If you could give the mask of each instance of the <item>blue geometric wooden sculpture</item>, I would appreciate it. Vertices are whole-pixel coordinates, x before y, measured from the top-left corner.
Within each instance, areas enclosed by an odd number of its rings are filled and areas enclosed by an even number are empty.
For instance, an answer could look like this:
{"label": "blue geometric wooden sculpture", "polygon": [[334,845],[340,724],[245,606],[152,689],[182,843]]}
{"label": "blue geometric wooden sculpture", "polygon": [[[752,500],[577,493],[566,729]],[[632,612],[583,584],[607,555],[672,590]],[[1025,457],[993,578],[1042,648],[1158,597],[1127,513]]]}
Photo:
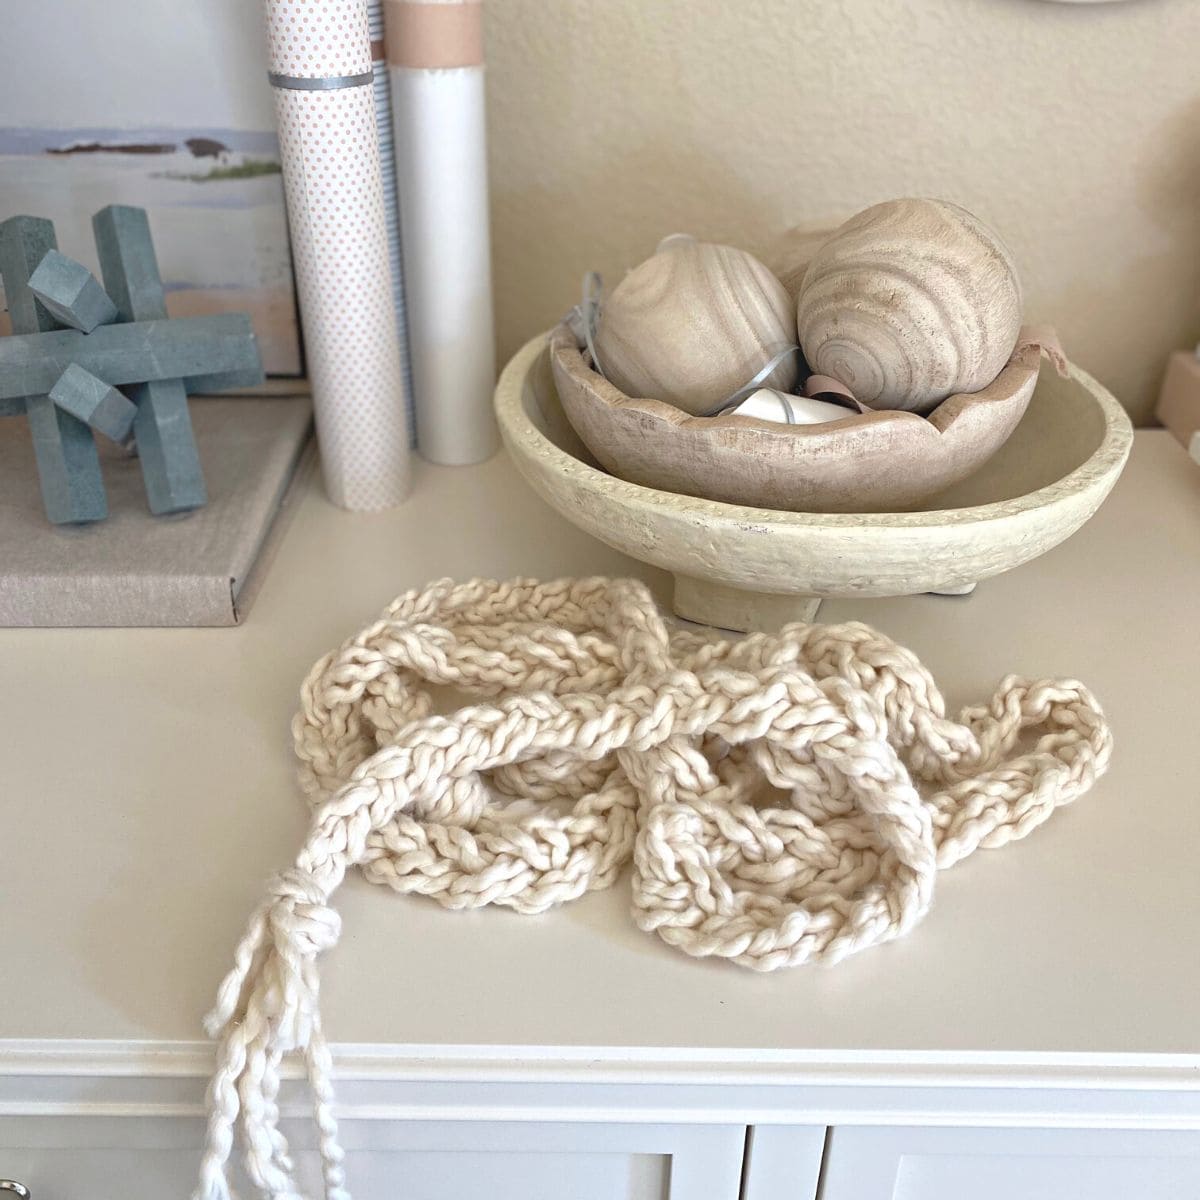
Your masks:
{"label": "blue geometric wooden sculpture", "polygon": [[48,394],[54,403],[112,441],[124,444],[131,435],[137,411],[136,406],[116,388],[105,382],[75,363],[70,363]]}
{"label": "blue geometric wooden sculpture", "polygon": [[103,285],[83,266],[58,252],[52,222],[22,215],[0,223],[0,268],[14,335],[0,340],[0,416],[25,414],[30,423],[46,515],[56,524],[98,521],[108,514],[94,431],[123,443],[132,435],[141,463],[150,512],[156,515],[192,510],[205,504],[206,493],[187,406],[188,391],[211,391],[260,383],[264,374],[249,318],[242,313],[169,320],[145,210],[111,205],[94,215],[93,226]]}
{"label": "blue geometric wooden sculpture", "polygon": [[111,323],[117,316],[116,307],[105,291],[85,267],[55,250],[50,250],[45,255],[29,280],[29,288],[45,308],[61,323],[86,333],[92,332],[98,325]]}

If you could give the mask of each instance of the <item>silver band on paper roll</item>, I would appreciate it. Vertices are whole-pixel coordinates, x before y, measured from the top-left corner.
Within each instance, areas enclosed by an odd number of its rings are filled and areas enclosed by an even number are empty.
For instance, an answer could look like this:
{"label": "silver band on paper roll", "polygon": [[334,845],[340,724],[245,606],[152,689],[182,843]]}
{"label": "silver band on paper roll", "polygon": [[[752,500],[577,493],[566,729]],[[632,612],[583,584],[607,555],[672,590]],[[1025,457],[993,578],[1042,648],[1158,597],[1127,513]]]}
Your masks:
{"label": "silver band on paper roll", "polygon": [[344,76],[320,77],[300,77],[272,72],[268,72],[269,83],[274,87],[296,90],[315,91],[335,90],[372,85],[374,81],[373,70],[363,73]]}

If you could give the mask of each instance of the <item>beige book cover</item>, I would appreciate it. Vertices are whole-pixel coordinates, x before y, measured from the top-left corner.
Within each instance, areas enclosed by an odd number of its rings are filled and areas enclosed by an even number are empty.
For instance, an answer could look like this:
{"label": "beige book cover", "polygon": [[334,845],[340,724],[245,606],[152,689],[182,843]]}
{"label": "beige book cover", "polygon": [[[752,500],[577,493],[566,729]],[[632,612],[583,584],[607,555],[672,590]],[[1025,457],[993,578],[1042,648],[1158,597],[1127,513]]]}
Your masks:
{"label": "beige book cover", "polygon": [[139,462],[108,442],[101,447],[109,509],[108,519],[91,525],[55,527],[45,518],[27,421],[17,416],[0,420],[0,626],[230,626],[244,620],[269,554],[271,541],[281,528],[289,490],[306,468],[312,427],[312,407],[306,398],[204,398],[189,404],[209,496],[208,505],[194,512],[158,518],[148,512]]}

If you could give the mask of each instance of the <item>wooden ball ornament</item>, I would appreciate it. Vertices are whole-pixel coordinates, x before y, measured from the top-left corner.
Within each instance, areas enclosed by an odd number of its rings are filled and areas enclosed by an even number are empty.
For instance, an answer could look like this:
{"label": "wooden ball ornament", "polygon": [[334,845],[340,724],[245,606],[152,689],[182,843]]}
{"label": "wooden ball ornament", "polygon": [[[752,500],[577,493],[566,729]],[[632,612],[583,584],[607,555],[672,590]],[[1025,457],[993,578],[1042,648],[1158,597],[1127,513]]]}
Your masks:
{"label": "wooden ball ornament", "polygon": [[951,394],[976,392],[990,384],[1007,363],[1017,341],[1022,318],[1021,289],[1012,257],[996,233],[970,212],[950,202],[928,199],[899,199],[872,206],[846,221],[815,255],[805,275],[797,303],[797,331],[804,354],[813,371],[840,380],[868,407],[928,413]]}
{"label": "wooden ball ornament", "polygon": [[[794,309],[782,284],[761,262],[742,250],[675,235],[663,241],[654,255],[627,274],[603,304],[594,341],[599,367],[608,380],[629,397],[656,399],[695,415],[705,415],[746,384],[781,351],[795,345]],[[762,381],[762,385],[789,392],[798,380],[798,355],[790,354]]]}

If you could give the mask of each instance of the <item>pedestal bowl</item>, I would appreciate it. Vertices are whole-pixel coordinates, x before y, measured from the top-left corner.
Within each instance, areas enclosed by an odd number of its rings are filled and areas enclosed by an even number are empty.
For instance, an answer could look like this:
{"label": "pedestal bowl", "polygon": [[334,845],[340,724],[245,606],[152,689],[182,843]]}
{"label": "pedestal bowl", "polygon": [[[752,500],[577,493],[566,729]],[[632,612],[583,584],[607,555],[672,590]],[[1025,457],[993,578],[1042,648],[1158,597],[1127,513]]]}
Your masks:
{"label": "pedestal bowl", "polygon": [[496,411],[503,439],[520,472],[545,501],[581,529],[629,556],[672,572],[675,579],[674,607],[678,616],[738,631],[774,629],[788,620],[813,620],[821,598],[969,592],[977,582],[1033,559],[1068,538],[1095,512],[1118,478],[1132,445],[1132,425],[1118,402],[1089,375],[1072,365],[1066,378],[1043,370],[1025,413],[1005,444],[975,473],[909,512],[793,512],[712,501],[624,481],[602,470],[566,419],[554,382],[546,335],[531,340],[506,366],[496,390]]}
{"label": "pedestal bowl", "polygon": [[996,379],[976,393],[951,395],[927,418],[911,412],[846,410],[844,418],[817,424],[785,424],[730,412],[714,417],[696,417],[659,400],[627,397],[589,365],[565,324],[550,334],[549,350],[556,391],[567,418],[595,460],[611,474],[652,489],[718,500],[734,505],[807,512],[888,512],[908,510],[978,470],[1005,442],[1024,415],[1038,379],[1041,354],[1038,344],[1020,344]]}

